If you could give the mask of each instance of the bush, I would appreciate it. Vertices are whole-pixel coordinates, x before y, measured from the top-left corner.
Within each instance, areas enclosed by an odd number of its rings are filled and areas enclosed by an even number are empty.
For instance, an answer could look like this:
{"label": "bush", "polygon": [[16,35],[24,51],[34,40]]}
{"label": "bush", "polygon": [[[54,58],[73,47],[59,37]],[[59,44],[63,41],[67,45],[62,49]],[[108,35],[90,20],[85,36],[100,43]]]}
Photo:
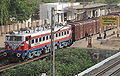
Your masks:
{"label": "bush", "polygon": [[[83,49],[67,48],[65,49],[61,49],[57,51],[56,52],[56,57],[55,61],[56,59],[55,66],[56,72],[56,76],[72,76],[79,73],[88,68],[94,65],[95,63],[96,65],[96,61],[93,60],[89,53],[88,51],[87,53],[87,51]],[[12,69],[8,70],[3,73],[4,76],[41,76],[41,72],[42,73],[46,72],[48,76],[50,73],[50,60],[45,61],[43,60],[39,60],[37,61],[31,62],[27,64],[16,67]]]}

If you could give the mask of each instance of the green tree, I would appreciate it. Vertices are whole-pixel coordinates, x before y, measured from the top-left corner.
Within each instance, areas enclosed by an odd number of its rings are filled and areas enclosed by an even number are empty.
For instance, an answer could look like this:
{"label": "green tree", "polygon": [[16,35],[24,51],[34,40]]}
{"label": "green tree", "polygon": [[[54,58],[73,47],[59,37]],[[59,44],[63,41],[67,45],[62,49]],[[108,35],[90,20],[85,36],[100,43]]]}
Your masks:
{"label": "green tree", "polygon": [[7,23],[6,21],[9,19],[9,14],[8,7],[9,7],[7,3],[9,3],[9,0],[1,0],[0,3],[0,24],[3,25]]}
{"label": "green tree", "polygon": [[105,0],[105,3],[109,4],[113,4],[116,3],[114,4],[118,3],[119,0]]}
{"label": "green tree", "polygon": [[5,25],[9,23],[7,22],[10,22],[10,18],[14,18],[13,17],[17,19],[15,20],[21,22],[26,20],[30,18],[33,12],[37,10],[38,11],[40,1],[36,0],[32,1],[26,0],[1,0],[0,3],[0,23],[1,25]]}

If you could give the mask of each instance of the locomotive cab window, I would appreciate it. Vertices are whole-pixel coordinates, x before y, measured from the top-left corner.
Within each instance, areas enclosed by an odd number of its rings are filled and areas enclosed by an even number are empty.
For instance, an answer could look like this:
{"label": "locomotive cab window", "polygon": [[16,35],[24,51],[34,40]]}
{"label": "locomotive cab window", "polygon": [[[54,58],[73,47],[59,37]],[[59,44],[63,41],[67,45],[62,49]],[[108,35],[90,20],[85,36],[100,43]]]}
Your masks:
{"label": "locomotive cab window", "polygon": [[22,36],[6,36],[6,39],[9,41],[22,41]]}
{"label": "locomotive cab window", "polygon": [[8,40],[10,40],[10,36],[6,36],[6,40],[10,41]]}

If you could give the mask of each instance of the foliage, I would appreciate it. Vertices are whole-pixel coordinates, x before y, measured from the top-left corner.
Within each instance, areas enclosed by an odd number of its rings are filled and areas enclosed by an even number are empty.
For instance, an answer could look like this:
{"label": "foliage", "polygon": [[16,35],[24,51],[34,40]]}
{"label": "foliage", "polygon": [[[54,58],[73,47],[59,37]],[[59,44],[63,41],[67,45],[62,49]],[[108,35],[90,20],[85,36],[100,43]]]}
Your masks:
{"label": "foliage", "polygon": [[0,13],[1,11],[0,16],[0,24],[4,25],[8,24],[8,22],[12,21],[9,19],[14,18],[16,19],[16,21],[20,21],[21,22],[26,20],[29,19],[32,14],[34,10],[37,10],[35,9],[39,7],[39,2],[35,1],[37,2],[30,2],[26,0],[1,0],[0,3],[0,10],[1,8]]}
{"label": "foliage", "polygon": [[105,0],[105,3],[110,4],[114,4],[118,3],[119,0]]}
{"label": "foliage", "polygon": [[[93,60],[90,55],[86,50],[82,49],[61,49],[57,51],[56,54],[56,76],[72,76],[79,73],[93,65],[96,64],[96,61]],[[23,65],[16,67],[12,69],[8,70],[3,73],[4,76],[41,76],[41,72],[42,73],[46,72],[48,76],[50,73],[50,62],[49,60],[45,61],[43,60],[39,60],[37,61],[36,61]]]}
{"label": "foliage", "polygon": [[78,2],[89,2],[94,1],[96,0],[75,0]]}
{"label": "foliage", "polygon": [[56,1],[57,0],[43,0],[40,2],[47,3],[52,3]]}

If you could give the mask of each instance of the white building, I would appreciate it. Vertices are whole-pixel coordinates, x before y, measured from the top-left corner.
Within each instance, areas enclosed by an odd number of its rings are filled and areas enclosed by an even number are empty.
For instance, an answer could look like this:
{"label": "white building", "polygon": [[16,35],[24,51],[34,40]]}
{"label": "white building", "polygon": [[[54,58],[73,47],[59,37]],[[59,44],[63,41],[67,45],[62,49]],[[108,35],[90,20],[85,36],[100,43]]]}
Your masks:
{"label": "white building", "polygon": [[40,19],[45,20],[47,20],[48,23],[52,22],[51,21],[51,8],[54,7],[55,9],[55,22],[57,22],[61,23],[67,20],[70,20],[75,18],[75,16],[73,12],[75,10],[71,9],[72,10],[69,9],[68,11],[67,7],[71,7],[76,6],[81,4],[79,3],[48,3],[40,5]]}

